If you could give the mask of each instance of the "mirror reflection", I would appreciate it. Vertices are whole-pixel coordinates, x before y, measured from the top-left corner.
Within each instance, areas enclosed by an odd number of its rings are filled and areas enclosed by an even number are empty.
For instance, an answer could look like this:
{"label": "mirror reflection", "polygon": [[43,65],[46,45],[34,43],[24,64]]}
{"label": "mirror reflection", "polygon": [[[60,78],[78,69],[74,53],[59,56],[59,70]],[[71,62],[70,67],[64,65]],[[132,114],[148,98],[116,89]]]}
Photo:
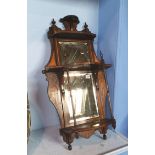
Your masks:
{"label": "mirror reflection", "polygon": [[61,63],[62,65],[69,64],[74,64],[84,62],[90,62],[90,59],[87,47],[87,43],[81,42],[59,42],[60,51],[60,55]]}
{"label": "mirror reflection", "polygon": [[74,122],[74,116],[76,120],[76,122],[92,118],[93,117],[98,116],[98,110],[97,105],[95,88],[93,80],[92,73],[80,72],[75,71],[71,71],[67,74],[66,72],[64,75],[64,82],[65,98],[67,105],[70,117],[70,123]]}

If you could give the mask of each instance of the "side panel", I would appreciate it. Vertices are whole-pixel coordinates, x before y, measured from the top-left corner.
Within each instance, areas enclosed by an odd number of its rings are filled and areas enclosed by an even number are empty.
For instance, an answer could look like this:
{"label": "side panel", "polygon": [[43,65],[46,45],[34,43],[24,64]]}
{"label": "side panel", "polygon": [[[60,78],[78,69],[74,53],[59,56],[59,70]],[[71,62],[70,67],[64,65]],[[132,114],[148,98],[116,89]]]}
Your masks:
{"label": "side panel", "polygon": [[64,125],[63,110],[62,111],[63,106],[62,105],[60,92],[59,81],[57,75],[54,73],[46,73],[47,78],[48,82],[48,95],[50,100],[55,107],[58,113],[60,121],[61,126],[63,129]]}

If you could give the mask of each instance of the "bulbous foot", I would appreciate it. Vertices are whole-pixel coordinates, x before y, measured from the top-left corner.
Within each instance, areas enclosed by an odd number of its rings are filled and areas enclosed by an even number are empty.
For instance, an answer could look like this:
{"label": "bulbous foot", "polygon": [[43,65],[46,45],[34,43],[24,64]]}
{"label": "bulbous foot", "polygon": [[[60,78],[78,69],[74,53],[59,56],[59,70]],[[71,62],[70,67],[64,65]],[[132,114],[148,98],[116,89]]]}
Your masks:
{"label": "bulbous foot", "polygon": [[107,137],[104,133],[103,138],[105,141],[107,138]]}
{"label": "bulbous foot", "polygon": [[79,137],[78,133],[77,132],[75,136],[77,140]]}
{"label": "bulbous foot", "polygon": [[72,150],[72,147],[69,143],[68,148],[68,150]]}

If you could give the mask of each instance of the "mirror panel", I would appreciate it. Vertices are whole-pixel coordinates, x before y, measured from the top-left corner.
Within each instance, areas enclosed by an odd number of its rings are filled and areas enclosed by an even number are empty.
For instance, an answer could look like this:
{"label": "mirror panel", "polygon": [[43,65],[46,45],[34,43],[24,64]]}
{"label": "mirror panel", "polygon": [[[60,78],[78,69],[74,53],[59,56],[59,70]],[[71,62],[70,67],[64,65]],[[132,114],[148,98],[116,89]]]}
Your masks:
{"label": "mirror panel", "polygon": [[80,63],[86,62],[90,62],[90,59],[88,51],[88,47],[87,43],[83,42],[58,42],[59,44],[60,49],[60,53],[61,65],[66,65],[66,64],[68,65]]}
{"label": "mirror panel", "polygon": [[70,71],[68,74],[68,76],[66,72],[64,74],[64,82],[65,98],[67,105],[69,113],[70,118],[69,123],[74,123],[74,116],[76,120],[76,122],[78,122],[83,121],[88,119],[93,118],[98,116],[98,110],[96,98],[96,92],[95,85],[94,85],[92,73],[88,72]]}

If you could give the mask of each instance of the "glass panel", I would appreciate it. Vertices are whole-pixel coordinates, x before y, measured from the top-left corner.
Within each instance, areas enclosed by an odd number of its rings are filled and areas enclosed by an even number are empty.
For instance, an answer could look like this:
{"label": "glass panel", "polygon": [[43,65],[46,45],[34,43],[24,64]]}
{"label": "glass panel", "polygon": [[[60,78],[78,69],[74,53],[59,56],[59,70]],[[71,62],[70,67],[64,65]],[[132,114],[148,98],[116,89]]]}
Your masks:
{"label": "glass panel", "polygon": [[61,63],[62,65],[69,64],[74,64],[84,62],[90,62],[90,59],[87,47],[87,43],[73,42],[59,42],[60,49],[60,53]]}
{"label": "glass panel", "polygon": [[[70,122],[68,123],[73,123],[74,121],[73,112],[74,110],[74,115],[76,119],[76,122],[85,120],[94,117],[98,116],[98,111],[96,97],[95,87],[93,83],[93,80],[92,73],[70,71],[68,75],[69,75],[69,79],[67,76],[67,73],[64,74],[64,83],[65,97],[69,113],[70,117]],[[70,90],[71,87],[71,92]],[[72,100],[71,98],[72,96]],[[73,104],[72,102],[73,100]]]}

